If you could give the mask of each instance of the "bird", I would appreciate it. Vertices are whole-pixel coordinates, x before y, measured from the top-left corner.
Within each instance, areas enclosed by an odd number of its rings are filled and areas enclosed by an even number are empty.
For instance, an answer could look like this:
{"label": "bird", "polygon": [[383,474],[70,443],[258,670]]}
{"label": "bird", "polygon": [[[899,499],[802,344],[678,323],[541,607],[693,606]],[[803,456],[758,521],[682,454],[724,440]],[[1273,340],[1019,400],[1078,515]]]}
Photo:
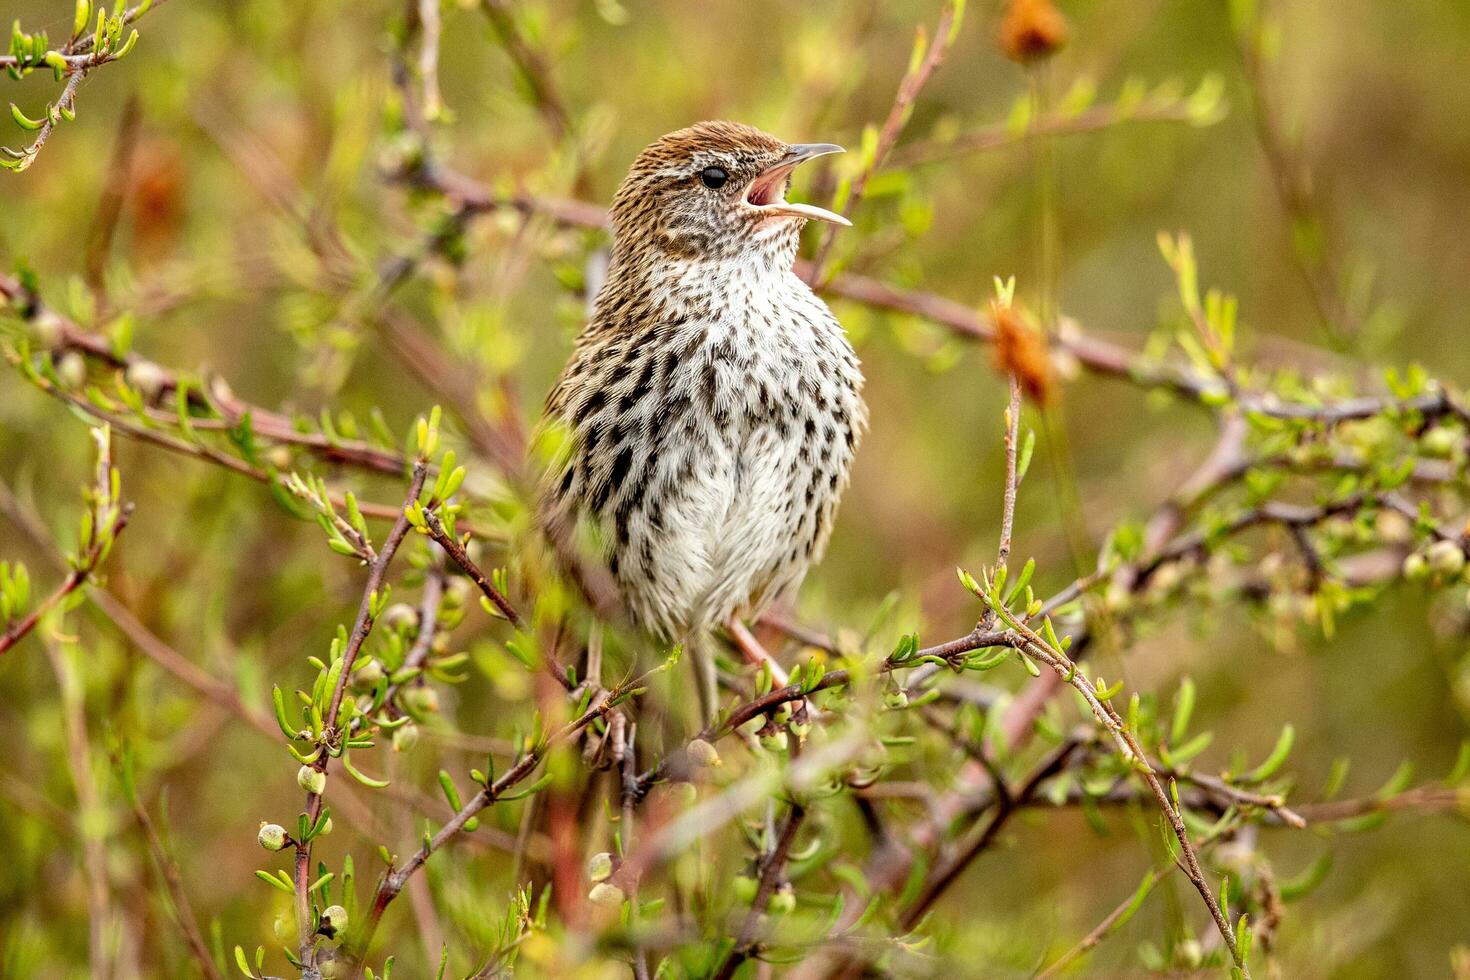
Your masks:
{"label": "bird", "polygon": [[839,213],[785,198],[798,165],[843,149],[831,143],[789,144],[749,125],[707,120],[656,139],[636,157],[611,207],[612,244],[603,281],[573,350],[545,403],[544,420],[562,434],[560,455],[549,465],[538,511],[551,537],[564,540],[579,526],[596,528],[606,564],[631,620],[661,641],[683,644],[695,664],[700,709],[709,721],[717,710],[713,631],[725,628],[748,659],[770,661],[743,624],[795,591],[825,549],[868,420],[860,362],[839,321],[794,269],[801,229],[809,220],[850,225]]}

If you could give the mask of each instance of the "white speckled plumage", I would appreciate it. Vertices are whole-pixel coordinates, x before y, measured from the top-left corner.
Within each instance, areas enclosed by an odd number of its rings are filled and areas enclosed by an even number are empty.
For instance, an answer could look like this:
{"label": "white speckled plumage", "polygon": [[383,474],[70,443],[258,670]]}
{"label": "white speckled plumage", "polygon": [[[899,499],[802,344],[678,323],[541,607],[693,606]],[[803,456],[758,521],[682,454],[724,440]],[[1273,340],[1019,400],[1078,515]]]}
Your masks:
{"label": "white speckled plumage", "polygon": [[[792,271],[800,227],[811,208],[788,210],[783,195],[793,148],[751,128],[729,123],[703,123],[659,139],[641,154],[615,200],[613,254],[591,318],[547,403],[547,416],[570,430],[570,452],[548,481],[542,516],[555,528],[589,517],[602,525],[610,566],[632,617],[666,640],[691,639],[711,626],[756,614],[796,587],[825,546],[866,420],[859,361],[829,308]],[[730,175],[726,188],[704,187],[699,174],[716,166]],[[773,194],[755,181],[774,173],[781,185]],[[766,208],[750,204],[774,196]]]}

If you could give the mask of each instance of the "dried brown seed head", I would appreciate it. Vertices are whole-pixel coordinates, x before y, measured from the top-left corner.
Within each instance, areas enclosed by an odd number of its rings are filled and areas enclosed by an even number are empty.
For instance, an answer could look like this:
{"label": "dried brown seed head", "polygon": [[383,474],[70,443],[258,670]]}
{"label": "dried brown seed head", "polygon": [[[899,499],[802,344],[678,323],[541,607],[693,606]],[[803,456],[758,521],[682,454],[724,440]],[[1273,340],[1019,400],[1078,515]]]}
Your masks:
{"label": "dried brown seed head", "polygon": [[1068,36],[1067,21],[1050,0],[1012,0],[1000,27],[998,42],[1003,53],[1010,59],[1025,64],[1048,57],[1065,44]]}
{"label": "dried brown seed head", "polygon": [[1015,377],[1028,397],[1038,404],[1048,403],[1053,387],[1053,373],[1045,340],[1040,332],[1026,324],[1013,307],[996,304],[991,308],[996,330],[994,350],[996,367],[1003,375]]}

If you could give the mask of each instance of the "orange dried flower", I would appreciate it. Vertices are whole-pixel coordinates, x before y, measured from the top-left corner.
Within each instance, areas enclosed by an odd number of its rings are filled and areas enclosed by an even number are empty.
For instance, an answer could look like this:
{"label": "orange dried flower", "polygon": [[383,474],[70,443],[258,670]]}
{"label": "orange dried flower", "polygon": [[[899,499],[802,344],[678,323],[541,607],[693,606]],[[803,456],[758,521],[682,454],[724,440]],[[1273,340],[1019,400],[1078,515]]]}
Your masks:
{"label": "orange dried flower", "polygon": [[1067,21],[1050,0],[1013,0],[1001,24],[998,41],[1002,52],[1009,58],[1023,64],[1048,57],[1066,43],[1068,35]]}
{"label": "orange dried flower", "polygon": [[134,166],[134,177],[131,189],[134,232],[143,251],[155,255],[171,248],[184,227],[186,191],[184,166],[178,145],[160,140],[149,140],[139,147]]}
{"label": "orange dried flower", "polygon": [[1037,404],[1044,404],[1050,399],[1053,383],[1053,372],[1046,344],[1042,334],[1025,323],[1021,317],[1012,307],[992,304],[992,315],[995,326],[994,354],[996,367],[1003,375],[1015,377],[1028,397]]}

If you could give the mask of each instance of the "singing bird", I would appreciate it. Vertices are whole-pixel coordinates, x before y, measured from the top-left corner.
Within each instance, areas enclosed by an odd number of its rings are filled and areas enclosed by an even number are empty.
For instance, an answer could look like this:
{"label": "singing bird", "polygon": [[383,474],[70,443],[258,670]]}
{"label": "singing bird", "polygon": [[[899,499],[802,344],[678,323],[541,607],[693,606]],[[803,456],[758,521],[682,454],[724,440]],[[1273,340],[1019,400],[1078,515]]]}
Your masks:
{"label": "singing bird", "polygon": [[789,144],[747,125],[713,120],[670,133],[642,150],[615,196],[611,214],[614,246],[591,316],[546,403],[546,418],[566,431],[566,453],[551,469],[541,505],[543,521],[555,536],[585,519],[601,528],[606,560],[631,618],[664,641],[685,643],[698,672],[701,708],[709,718],[717,705],[710,633],[721,626],[748,637],[740,624],[796,590],[810,566],[822,556],[867,420],[859,361],[836,318],[794,270],[800,230],[808,220],[850,224],[839,214],[786,199],[793,171],[804,162],[843,149],[833,144]]}

